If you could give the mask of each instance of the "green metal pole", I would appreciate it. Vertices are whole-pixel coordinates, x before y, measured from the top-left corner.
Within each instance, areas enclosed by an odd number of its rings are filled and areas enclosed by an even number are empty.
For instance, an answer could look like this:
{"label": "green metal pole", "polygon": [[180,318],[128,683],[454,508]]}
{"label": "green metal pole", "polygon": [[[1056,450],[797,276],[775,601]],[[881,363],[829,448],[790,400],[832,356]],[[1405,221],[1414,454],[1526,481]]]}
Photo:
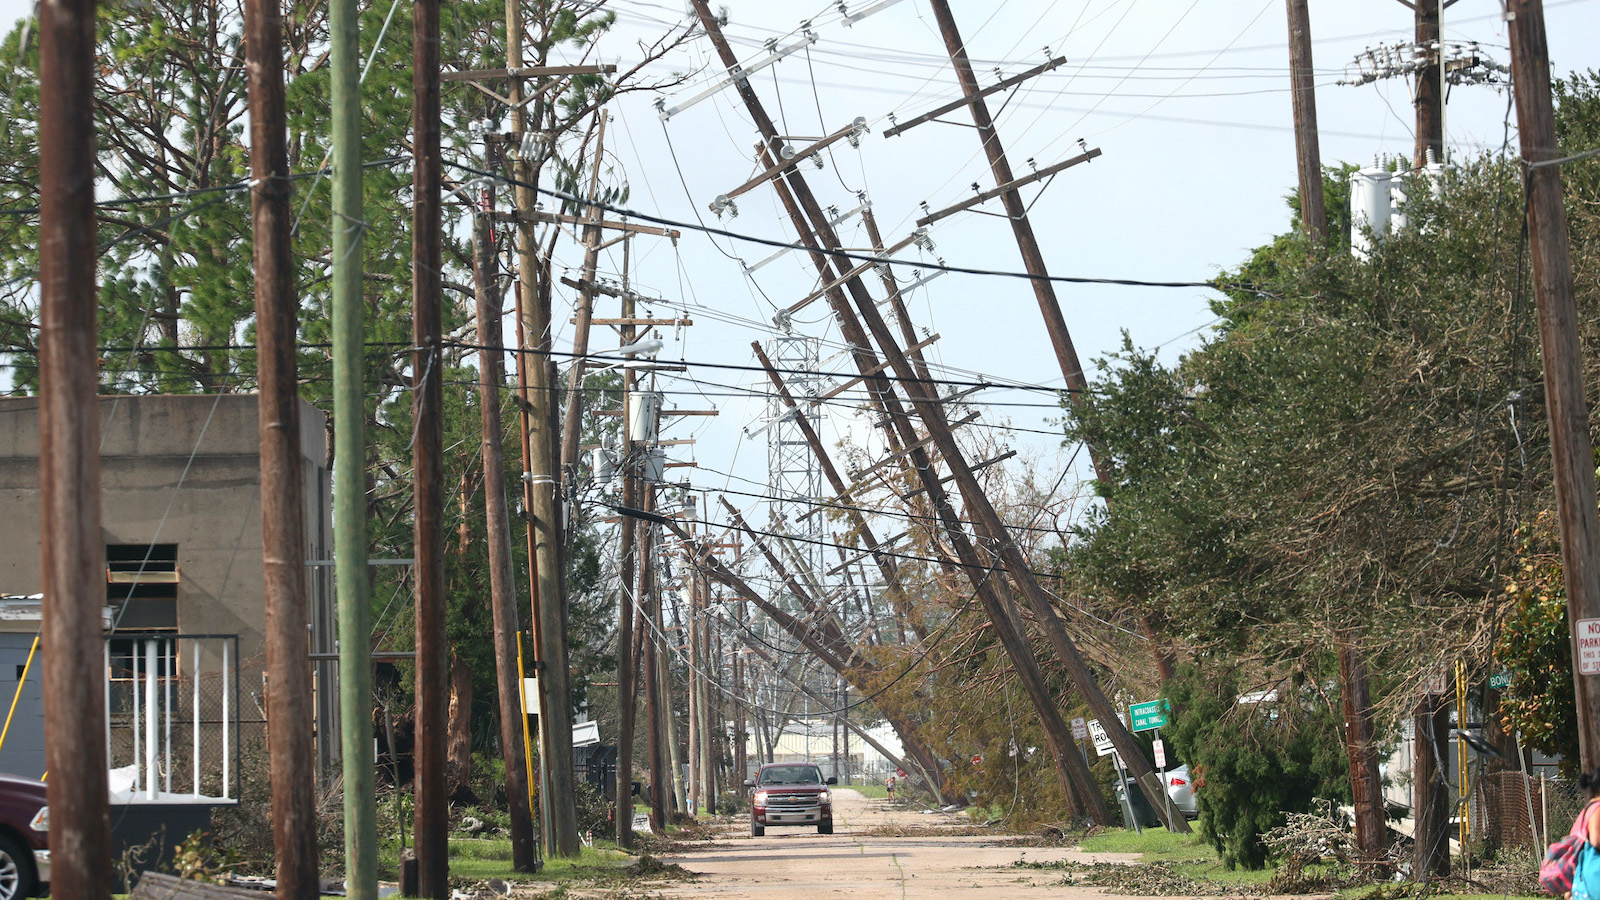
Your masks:
{"label": "green metal pole", "polygon": [[330,0],[332,138],[332,246],[333,268],[332,284],[336,437],[334,474],[336,574],[340,645],[339,665],[348,897],[352,900],[377,900],[377,852],[374,792],[370,622],[365,516],[365,470],[362,297],[363,231],[358,25],[357,0]]}

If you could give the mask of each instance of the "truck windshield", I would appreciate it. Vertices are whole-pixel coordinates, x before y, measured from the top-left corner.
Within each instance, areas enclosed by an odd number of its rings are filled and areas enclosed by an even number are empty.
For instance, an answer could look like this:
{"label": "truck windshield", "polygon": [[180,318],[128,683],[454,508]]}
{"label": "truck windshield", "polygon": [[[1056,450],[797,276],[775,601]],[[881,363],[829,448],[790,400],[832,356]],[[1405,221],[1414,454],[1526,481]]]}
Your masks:
{"label": "truck windshield", "polygon": [[819,767],[812,765],[791,765],[789,766],[777,766],[763,770],[760,777],[760,785],[811,784],[820,784],[822,780]]}

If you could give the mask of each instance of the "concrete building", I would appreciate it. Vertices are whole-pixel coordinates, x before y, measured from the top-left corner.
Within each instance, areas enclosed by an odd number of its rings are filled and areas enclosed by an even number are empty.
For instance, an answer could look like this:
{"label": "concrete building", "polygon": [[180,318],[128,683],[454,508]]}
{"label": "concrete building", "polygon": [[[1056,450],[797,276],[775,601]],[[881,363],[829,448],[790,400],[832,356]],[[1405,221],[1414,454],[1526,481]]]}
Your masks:
{"label": "concrete building", "polygon": [[[198,722],[235,722],[234,752],[261,731],[265,664],[257,400],[254,394],[113,396],[100,398],[102,523],[107,560],[106,612],[111,625],[107,646],[84,649],[106,654],[112,677],[107,692],[113,726],[128,725],[127,746],[109,737],[113,763],[151,751],[149,710],[159,706],[151,688],[140,694],[138,673],[156,673],[169,719],[175,710]],[[30,595],[41,590],[37,398],[0,397],[0,595]],[[308,561],[331,558],[330,480],[326,463],[325,415],[304,402],[301,411]],[[15,601],[16,613],[1,616],[0,656],[0,702],[11,703],[38,623]],[[313,618],[308,635],[313,652],[332,653],[334,636],[331,567],[311,566],[307,578]],[[337,735],[333,663],[318,663],[318,723],[321,736]],[[41,761],[23,753],[36,743],[12,735],[0,750],[0,771],[37,776]],[[319,741],[319,761],[325,772],[336,754],[336,741]],[[21,696],[37,698],[37,685],[28,685]],[[223,682],[236,678],[237,697]],[[170,697],[192,689],[192,700]],[[202,673],[211,678],[202,699]],[[24,720],[34,712],[18,709]]]}

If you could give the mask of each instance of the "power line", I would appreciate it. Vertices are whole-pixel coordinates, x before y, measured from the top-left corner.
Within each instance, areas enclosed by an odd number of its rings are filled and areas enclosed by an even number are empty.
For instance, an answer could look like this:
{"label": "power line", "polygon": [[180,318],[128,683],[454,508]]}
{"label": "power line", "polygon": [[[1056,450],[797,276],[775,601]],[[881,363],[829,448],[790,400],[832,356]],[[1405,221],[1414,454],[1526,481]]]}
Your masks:
{"label": "power line", "polygon": [[1207,281],[1159,281],[1128,278],[1108,278],[1081,276],[1035,275],[1023,272],[956,266],[919,260],[897,259],[887,260],[877,255],[758,237],[711,226],[690,223],[644,213],[600,201],[580,197],[529,183],[521,183],[512,177],[477,169],[456,161],[452,167],[479,177],[496,179],[510,185],[528,187],[557,200],[610,212],[628,219],[635,219],[668,227],[685,229],[779,249],[797,250],[823,254],[832,257],[870,263],[889,263],[918,269],[990,277],[1003,277],[1024,280],[1044,280],[1057,283],[1134,287],[1227,289],[1256,292],[1256,287],[1248,283]]}

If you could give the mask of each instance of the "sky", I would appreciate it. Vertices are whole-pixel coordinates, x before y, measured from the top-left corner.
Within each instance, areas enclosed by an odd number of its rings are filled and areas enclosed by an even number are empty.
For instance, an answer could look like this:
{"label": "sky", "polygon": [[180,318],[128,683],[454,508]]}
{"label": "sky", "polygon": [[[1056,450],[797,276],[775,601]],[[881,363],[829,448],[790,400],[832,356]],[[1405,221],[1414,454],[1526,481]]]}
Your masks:
{"label": "sky", "polygon": [[[982,85],[1062,55],[1067,63],[989,101],[1014,171],[1021,175],[1096,147],[1103,155],[1022,192],[1052,275],[1145,281],[1203,281],[1238,264],[1290,224],[1285,199],[1296,183],[1283,0],[950,0]],[[903,0],[848,26],[836,3],[728,0],[726,33],[746,64],[801,40],[804,19],[817,40],[751,77],[753,86],[797,148],[862,116],[870,131],[856,148],[840,141],[803,173],[823,204],[850,210],[864,191],[889,244],[907,237],[923,209],[947,207],[995,184],[969,121],[960,110],[891,139],[881,136],[892,115],[902,122],[961,95],[926,0]],[[661,358],[688,362],[687,378],[667,385],[667,408],[720,410],[720,416],[677,419],[663,436],[697,441],[671,448],[674,458],[700,464],[669,471],[699,489],[728,490],[733,504],[750,511],[768,485],[765,436],[746,437],[764,421],[764,383],[749,345],[775,336],[774,313],[816,289],[816,277],[803,254],[791,253],[747,277],[741,269],[772,254],[772,248],[691,231],[677,242],[641,236],[630,252],[630,281],[658,315],[692,317],[693,327],[664,331]],[[707,205],[754,174],[756,130],[734,91],[726,88],[662,122],[653,103],[674,107],[721,79],[709,41],[700,36],[665,61],[659,71],[685,73],[687,82],[666,92],[626,94],[613,105],[607,140],[613,181],[626,180],[630,210],[784,242],[795,240],[771,187],[759,187],[736,199],[738,217],[715,217]],[[1411,40],[1412,12],[1396,0],[1313,0],[1311,12],[1322,160],[1327,164],[1411,155],[1413,110],[1405,78],[1341,86],[1364,49]],[[949,379],[1060,388],[1063,381],[1028,281],[951,273],[934,278],[907,297],[918,330],[940,338],[926,351]],[[1060,284],[1056,291],[1080,358],[1088,368],[1129,340],[1171,362],[1198,345],[1214,321],[1207,289]],[[1035,390],[988,390],[974,397],[988,405],[976,435],[1018,451],[1034,477],[1052,484],[1074,457],[1061,443],[1055,394]],[[1012,273],[1024,268],[1010,230],[992,202],[934,224],[931,249],[909,247],[899,257]],[[1449,91],[1446,122],[1449,152],[1458,159],[1517,144],[1504,87],[1456,86]],[[1600,68],[1600,0],[1546,2],[1553,73]],[[608,0],[618,22],[599,47],[602,60],[626,66],[640,57],[639,42],[687,21],[683,0]],[[1496,0],[1462,0],[1443,15],[1447,42],[1476,42],[1487,57],[1508,65],[1506,27]],[[794,331],[819,338],[823,369],[844,372],[840,338],[820,302],[795,316]],[[845,407],[828,408],[826,439],[862,441],[868,428]],[[866,247],[857,218],[838,227],[847,246]],[[621,278],[620,245],[601,259],[602,276]],[[558,264],[576,268],[582,250],[570,242],[558,249]],[[1062,485],[1068,494],[1088,472],[1080,455]],[[29,2],[0,0],[0,19],[25,14]],[[590,346],[595,353],[620,342],[602,330]],[[570,349],[566,312],[555,345]],[[901,266],[902,284],[917,275]]]}

